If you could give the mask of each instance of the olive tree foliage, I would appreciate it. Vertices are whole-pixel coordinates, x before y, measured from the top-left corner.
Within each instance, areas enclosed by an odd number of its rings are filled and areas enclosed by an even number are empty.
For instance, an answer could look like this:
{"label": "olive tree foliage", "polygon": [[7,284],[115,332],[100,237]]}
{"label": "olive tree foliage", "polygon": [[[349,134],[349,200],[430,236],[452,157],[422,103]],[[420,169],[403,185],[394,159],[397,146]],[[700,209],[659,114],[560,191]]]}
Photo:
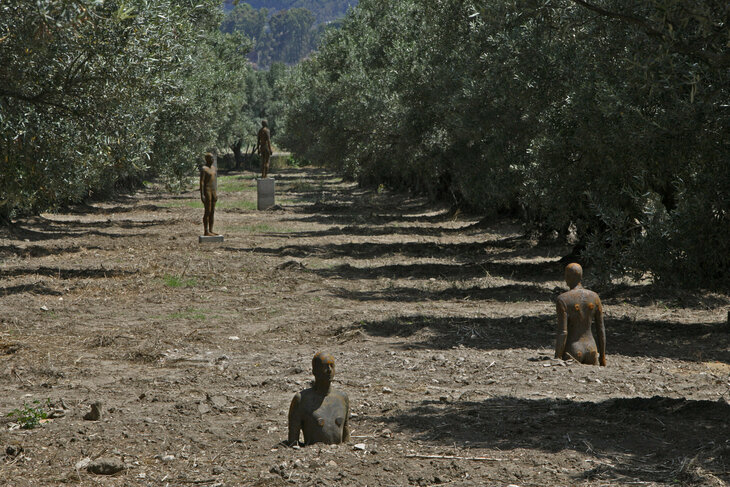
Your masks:
{"label": "olive tree foliage", "polygon": [[609,275],[642,275],[647,271],[656,280],[691,286],[730,283],[730,246],[728,242],[730,178],[726,171],[730,155],[730,110],[730,57],[726,48],[730,38],[730,9],[725,2],[672,0],[645,2],[628,10],[618,0],[590,3],[579,0],[562,12],[557,26],[581,26],[570,30],[576,55],[553,59],[558,81],[568,103],[555,103],[541,114],[542,132],[530,145],[534,158],[525,172],[527,189],[522,200],[537,212],[536,221],[546,229],[564,229],[572,222],[586,246],[585,255],[599,265],[595,268]]}
{"label": "olive tree foliage", "polygon": [[246,96],[249,101],[245,110],[245,117],[252,122],[253,128],[248,133],[255,144],[261,120],[267,120],[272,138],[276,138],[281,130],[280,120],[286,108],[282,93],[282,84],[288,75],[290,68],[282,63],[274,63],[267,71],[255,71],[251,76],[246,86],[247,92]]}
{"label": "olive tree foliage", "polygon": [[545,235],[555,232],[564,236],[574,227],[585,259],[595,263],[606,279],[627,274],[693,286],[713,282],[727,283],[730,275],[729,202],[730,178],[728,174],[730,105],[729,6],[716,0],[654,0],[629,6],[617,0],[399,0],[362,0],[337,31],[328,32],[319,52],[291,75],[285,91],[288,105],[283,144],[302,157],[333,167],[364,184],[381,184],[420,192],[489,214],[508,212],[522,217],[531,228]]}
{"label": "olive tree foliage", "polygon": [[202,152],[216,144],[224,130],[235,130],[237,121],[219,117],[218,112],[230,113],[229,105],[243,105],[241,84],[246,72],[241,52],[248,48],[243,39],[222,36],[217,29],[221,16],[217,1],[179,2],[171,0],[130,0],[108,1],[86,0],[6,0],[0,6],[0,215],[6,221],[15,214],[41,211],[108,191],[121,183],[138,181],[145,177],[162,176],[170,183],[177,183],[193,169]]}
{"label": "olive tree foliage", "polygon": [[154,140],[150,157],[151,165],[159,176],[174,188],[185,182],[195,165],[202,163],[202,152],[231,147],[250,130],[251,120],[245,115],[248,102],[246,88],[253,74],[246,61],[246,57],[249,41],[239,34],[222,34],[213,27],[199,44],[190,47],[190,54],[187,62],[180,66],[176,75],[182,82],[180,89],[170,94],[159,109],[154,128]]}

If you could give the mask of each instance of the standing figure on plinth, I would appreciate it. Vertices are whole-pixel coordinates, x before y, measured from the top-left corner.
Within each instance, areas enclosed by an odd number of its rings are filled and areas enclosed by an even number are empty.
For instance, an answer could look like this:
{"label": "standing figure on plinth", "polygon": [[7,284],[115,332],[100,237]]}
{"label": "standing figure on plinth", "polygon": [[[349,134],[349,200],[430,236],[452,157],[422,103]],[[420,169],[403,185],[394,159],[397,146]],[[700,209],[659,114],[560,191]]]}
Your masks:
{"label": "standing figure on plinth", "polygon": [[[605,331],[602,306],[599,296],[594,292],[583,288],[581,284],[582,276],[582,267],[576,263],[570,263],[565,270],[565,278],[570,290],[560,295],[557,300],[558,335],[556,341],[555,358],[565,359],[572,358],[579,363],[606,366],[605,350]],[[598,342],[597,346],[591,331],[591,324],[595,321],[596,325]]]}
{"label": "standing figure on plinth", "polygon": [[270,158],[273,152],[271,144],[270,133],[266,119],[261,121],[262,127],[258,133],[257,147],[254,150],[258,149],[260,155],[262,160],[262,179],[267,178]]}
{"label": "standing figure on plinth", "polygon": [[204,232],[204,236],[216,236],[217,234],[213,232],[214,216],[215,207],[217,200],[216,182],[217,174],[217,170],[214,164],[214,156],[210,153],[205,153],[205,166],[201,167],[200,172],[200,192],[201,200],[204,205],[204,214],[203,218]]}
{"label": "standing figure on plinth", "polygon": [[334,359],[330,354],[317,353],[312,360],[312,365],[315,381],[312,387],[296,394],[291,403],[288,416],[288,444],[292,446],[297,445],[302,431],[305,445],[310,445],[315,443],[336,444],[348,441],[350,437],[349,424],[349,400],[346,393],[334,390],[330,387],[335,373]]}

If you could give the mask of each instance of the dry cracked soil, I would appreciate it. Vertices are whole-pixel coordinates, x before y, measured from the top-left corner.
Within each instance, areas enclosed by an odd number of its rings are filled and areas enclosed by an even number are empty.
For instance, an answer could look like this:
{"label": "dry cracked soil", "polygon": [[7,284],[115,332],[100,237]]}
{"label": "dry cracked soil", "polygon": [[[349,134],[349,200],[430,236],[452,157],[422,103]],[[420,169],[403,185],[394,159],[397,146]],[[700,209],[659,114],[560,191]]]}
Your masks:
{"label": "dry cracked soil", "polygon": [[[218,486],[340,485],[345,486],[494,486],[725,485],[730,479],[730,338],[727,322],[728,295],[714,291],[692,292],[663,289],[649,283],[621,282],[595,288],[588,266],[584,284],[600,292],[606,312],[608,367],[591,367],[553,359],[556,296],[565,289],[560,258],[569,248],[530,240],[515,221],[502,220],[486,223],[406,195],[362,189],[318,168],[291,168],[277,173],[277,208],[256,212],[253,174],[229,173],[220,177],[216,230],[225,235],[224,243],[199,245],[202,211],[196,190],[173,195],[152,184],[136,194],[24,219],[0,231],[0,399],[2,452],[0,484],[11,486],[81,485]],[[312,355],[328,350],[337,360],[336,387],[349,393],[354,437],[348,444],[286,449],[287,409],[293,394],[309,385]],[[114,475],[91,474],[88,464],[109,461]],[[100,401],[101,417],[96,421],[83,418]]]}

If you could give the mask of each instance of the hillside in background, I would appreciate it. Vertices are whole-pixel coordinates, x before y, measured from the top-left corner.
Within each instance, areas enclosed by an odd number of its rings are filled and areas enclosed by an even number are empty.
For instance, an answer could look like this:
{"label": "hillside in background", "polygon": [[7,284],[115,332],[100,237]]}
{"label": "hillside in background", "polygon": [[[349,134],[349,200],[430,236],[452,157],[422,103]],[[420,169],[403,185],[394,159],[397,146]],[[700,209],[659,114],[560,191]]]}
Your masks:
{"label": "hillside in background", "polygon": [[[346,14],[348,9],[357,5],[358,0],[250,0],[245,2],[238,2],[238,4],[246,3],[255,9],[267,9],[269,13],[273,13],[294,8],[305,8],[310,11],[314,15],[316,23],[326,23],[341,18]],[[229,12],[235,8],[236,4],[235,0],[225,0],[224,5],[225,12]]]}
{"label": "hillside in background", "polygon": [[253,41],[253,46],[249,55],[249,59],[257,69],[266,69],[276,62],[292,65],[297,63],[317,48],[324,33],[328,28],[337,27],[350,6],[356,4],[357,0],[284,0],[239,2],[235,4],[234,0],[228,0],[224,5],[226,16],[221,25],[221,31],[225,33],[241,32]]}

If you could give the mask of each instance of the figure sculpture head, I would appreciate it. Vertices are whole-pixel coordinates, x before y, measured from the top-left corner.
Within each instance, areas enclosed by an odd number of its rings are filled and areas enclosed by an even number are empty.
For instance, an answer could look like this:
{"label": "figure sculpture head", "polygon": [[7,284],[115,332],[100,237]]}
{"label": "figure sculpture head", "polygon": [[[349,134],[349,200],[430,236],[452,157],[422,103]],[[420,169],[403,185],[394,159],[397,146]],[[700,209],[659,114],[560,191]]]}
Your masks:
{"label": "figure sculpture head", "polygon": [[267,127],[268,125],[268,124],[267,120],[262,120],[261,123],[263,127]]}
{"label": "figure sculpture head", "polygon": [[214,157],[212,153],[208,152],[209,153],[206,153],[204,157],[205,157],[206,166],[209,167],[210,167],[213,165],[214,161]]}
{"label": "figure sculpture head", "polygon": [[328,384],[333,380],[335,373],[335,361],[333,355],[321,352],[315,355],[312,360],[312,370],[315,377],[315,383],[321,384],[323,385]]}
{"label": "figure sculpture head", "polygon": [[574,288],[581,283],[583,271],[581,266],[577,263],[571,263],[566,266],[565,271],[565,280],[570,289]]}

